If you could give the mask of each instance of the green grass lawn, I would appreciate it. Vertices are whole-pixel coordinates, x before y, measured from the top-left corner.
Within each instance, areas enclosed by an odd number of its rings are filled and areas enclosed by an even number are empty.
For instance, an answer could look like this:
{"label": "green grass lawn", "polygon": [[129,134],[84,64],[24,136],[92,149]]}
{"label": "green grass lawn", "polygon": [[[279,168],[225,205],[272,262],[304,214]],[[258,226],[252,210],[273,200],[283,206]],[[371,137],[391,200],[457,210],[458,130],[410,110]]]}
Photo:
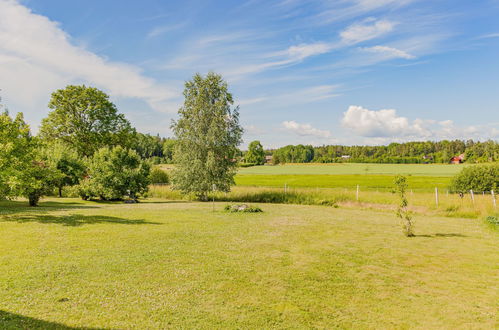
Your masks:
{"label": "green grass lawn", "polygon": [[257,166],[239,169],[237,173],[244,174],[265,174],[269,175],[282,174],[295,175],[299,174],[316,175],[343,175],[366,174],[396,175],[399,174],[419,176],[436,176],[440,177],[447,176],[452,176],[459,172],[465,165],[433,164],[371,164],[349,163],[323,164],[318,164],[312,163],[310,164],[290,164],[271,166]]}
{"label": "green grass lawn", "polygon": [[491,329],[498,326],[499,267],[498,234],[476,220],[422,216],[416,216],[416,238],[404,238],[393,213],[315,206],[261,204],[264,214],[232,214],[221,211],[224,204],[216,204],[216,212],[211,212],[211,203],[188,203],[157,200],[136,204],[83,202],[76,199],[52,199],[37,208],[28,208],[25,202],[0,202],[0,328],[62,328],[71,327],[136,329],[157,328],[310,328],[476,328]]}

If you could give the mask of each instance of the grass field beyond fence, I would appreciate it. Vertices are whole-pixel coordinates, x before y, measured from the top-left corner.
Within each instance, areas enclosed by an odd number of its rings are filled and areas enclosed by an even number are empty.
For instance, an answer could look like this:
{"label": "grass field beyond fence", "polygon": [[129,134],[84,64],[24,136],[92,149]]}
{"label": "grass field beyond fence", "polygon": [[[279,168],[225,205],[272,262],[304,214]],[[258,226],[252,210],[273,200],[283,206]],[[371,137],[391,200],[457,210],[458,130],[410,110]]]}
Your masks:
{"label": "grass field beyond fence", "polygon": [[249,167],[239,169],[238,174],[276,174],[301,175],[305,174],[310,175],[342,175],[369,174],[394,175],[398,174],[420,176],[452,176],[458,173],[463,167],[471,165],[465,164],[456,165],[444,164],[372,164],[346,163],[324,164],[311,163],[307,164],[290,164],[270,166],[271,165]]}

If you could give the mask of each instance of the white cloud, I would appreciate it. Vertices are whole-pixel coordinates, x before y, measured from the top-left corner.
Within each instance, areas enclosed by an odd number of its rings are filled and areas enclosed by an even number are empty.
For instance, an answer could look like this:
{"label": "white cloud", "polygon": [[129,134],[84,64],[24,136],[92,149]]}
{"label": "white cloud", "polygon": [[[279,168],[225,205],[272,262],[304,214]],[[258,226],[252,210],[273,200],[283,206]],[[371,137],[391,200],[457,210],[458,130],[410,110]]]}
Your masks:
{"label": "white cloud", "polygon": [[368,139],[364,141],[369,144],[381,144],[393,141],[400,142],[414,140],[426,140],[431,139],[435,140],[450,139],[470,139],[481,140],[495,137],[496,131],[494,124],[475,126],[457,127],[452,120],[439,121],[424,119],[417,119],[410,121],[407,117],[398,116],[395,109],[370,110],[359,106],[351,105],[343,115],[342,122],[342,126],[352,131],[357,135]]}
{"label": "white cloud", "polygon": [[313,127],[309,124],[301,124],[294,121],[284,121],[282,124],[285,129],[294,133],[301,136],[313,136],[325,138],[329,138],[331,135],[330,131],[326,130],[321,130]]}
{"label": "white cloud", "polygon": [[311,56],[318,55],[329,52],[332,48],[331,44],[320,42],[316,43],[310,44],[302,44],[294,46],[289,47],[287,50],[289,57],[293,59],[297,59],[301,60]]}
{"label": "white cloud", "polygon": [[377,21],[370,19],[362,23],[356,23],[348,27],[344,30],[340,32],[340,36],[343,42],[348,44],[352,44],[377,38],[393,30],[395,23],[391,22],[387,20],[379,20]]}
{"label": "white cloud", "polygon": [[406,135],[411,131],[411,127],[407,118],[397,116],[395,109],[386,109],[375,111],[369,110],[359,106],[350,106],[344,114],[342,121],[343,126],[352,130],[359,135],[367,137],[382,137]]}
{"label": "white cloud", "polygon": [[378,45],[379,46],[367,47],[361,48],[361,50],[372,53],[379,54],[385,59],[400,58],[409,59],[413,59],[416,57],[406,52],[399,49],[386,46],[382,46]]}
{"label": "white cloud", "polygon": [[70,83],[87,83],[103,89],[108,92],[114,97],[137,98],[145,101],[153,108],[160,111],[166,111],[171,109],[172,101],[180,95],[179,91],[158,83],[142,74],[139,68],[127,64],[110,61],[83,48],[73,45],[71,37],[60,28],[59,24],[43,16],[32,13],[28,8],[13,0],[0,0],[0,61],[4,64],[0,66],[0,84],[5,91],[5,96],[13,99],[14,103],[27,105],[25,100],[32,97],[34,101],[44,95],[47,100],[50,93],[56,88],[60,88]]}

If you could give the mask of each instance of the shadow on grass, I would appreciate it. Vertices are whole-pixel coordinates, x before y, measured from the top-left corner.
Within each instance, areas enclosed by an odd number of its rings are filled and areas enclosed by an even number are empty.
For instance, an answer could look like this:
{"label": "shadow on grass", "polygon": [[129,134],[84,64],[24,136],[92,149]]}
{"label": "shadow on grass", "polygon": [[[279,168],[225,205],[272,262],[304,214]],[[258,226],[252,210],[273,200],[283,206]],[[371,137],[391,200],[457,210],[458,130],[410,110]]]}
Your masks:
{"label": "shadow on grass", "polygon": [[53,201],[41,202],[38,206],[34,207],[30,207],[27,201],[0,201],[0,215],[7,215],[21,213],[45,213],[51,211],[61,210],[84,209],[97,208],[98,206],[87,205],[82,203],[70,202],[59,202]]}
{"label": "shadow on grass", "polygon": [[30,214],[28,215],[22,215],[18,216],[14,215],[0,217],[0,222],[16,222],[21,223],[36,222],[46,224],[60,224],[66,226],[73,226],[75,227],[90,224],[95,224],[108,223],[130,225],[159,225],[163,223],[141,220],[124,219],[115,217],[95,215],[96,216],[88,216],[75,214],[73,215],[60,215],[62,216]]}
{"label": "shadow on grass", "polygon": [[416,235],[413,237],[424,237],[428,238],[441,237],[467,237],[469,236],[457,233],[437,233],[432,235],[426,234]]}
{"label": "shadow on grass", "polygon": [[69,329],[94,330],[104,330],[104,328],[73,327],[67,326],[63,324],[54,322],[46,321],[34,318],[8,312],[0,310],[0,329],[50,329],[48,330],[56,329],[60,330]]}

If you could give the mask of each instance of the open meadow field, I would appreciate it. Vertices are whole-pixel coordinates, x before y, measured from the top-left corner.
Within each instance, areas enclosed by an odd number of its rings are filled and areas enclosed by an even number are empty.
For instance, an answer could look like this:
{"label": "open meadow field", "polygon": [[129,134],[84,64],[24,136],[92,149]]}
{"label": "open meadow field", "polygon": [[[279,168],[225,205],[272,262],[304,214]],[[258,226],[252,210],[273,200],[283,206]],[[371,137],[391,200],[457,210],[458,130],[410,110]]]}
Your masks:
{"label": "open meadow field", "polygon": [[309,163],[307,164],[293,164],[256,166],[239,169],[238,174],[282,175],[351,175],[366,174],[375,175],[395,175],[399,174],[417,176],[426,176],[449,177],[455,175],[464,167],[469,165],[463,164],[459,165],[443,164],[377,164],[343,163],[323,164]]}
{"label": "open meadow field", "polygon": [[342,163],[338,164],[291,164],[271,166],[258,166],[240,169],[236,178],[236,184],[242,186],[281,187],[285,185],[293,187],[340,188],[352,188],[358,185],[365,190],[388,190],[392,189],[395,176],[399,174],[407,175],[410,189],[421,191],[431,191],[436,187],[442,190],[446,190],[450,183],[451,177],[460,171],[465,165],[421,164],[367,164]]}
{"label": "open meadow field", "polygon": [[235,214],[222,211],[224,203],[216,203],[214,213],[211,203],[188,202],[151,199],[138,204],[84,202],[77,199],[54,199],[43,200],[39,208],[28,208],[25,201],[0,203],[0,328],[51,329],[91,328],[99,329],[194,328],[471,328],[491,329],[498,327],[499,266],[498,233],[485,226],[482,221],[429,215],[416,217],[416,238],[405,238],[392,211],[339,208],[320,206],[260,204],[264,212],[255,214]]}
{"label": "open meadow field", "polygon": [[[292,187],[325,188],[344,188],[353,189],[358,185],[364,190],[375,190],[388,191],[392,189],[395,176],[399,174],[407,176],[409,188],[416,191],[431,192],[436,187],[445,192],[451,182],[451,178],[465,167],[470,165],[424,164],[369,164],[341,163],[339,164],[295,164],[255,166],[246,168],[239,168],[235,179],[237,186],[270,187]],[[173,170],[173,165],[159,165],[162,169],[169,171]]]}

